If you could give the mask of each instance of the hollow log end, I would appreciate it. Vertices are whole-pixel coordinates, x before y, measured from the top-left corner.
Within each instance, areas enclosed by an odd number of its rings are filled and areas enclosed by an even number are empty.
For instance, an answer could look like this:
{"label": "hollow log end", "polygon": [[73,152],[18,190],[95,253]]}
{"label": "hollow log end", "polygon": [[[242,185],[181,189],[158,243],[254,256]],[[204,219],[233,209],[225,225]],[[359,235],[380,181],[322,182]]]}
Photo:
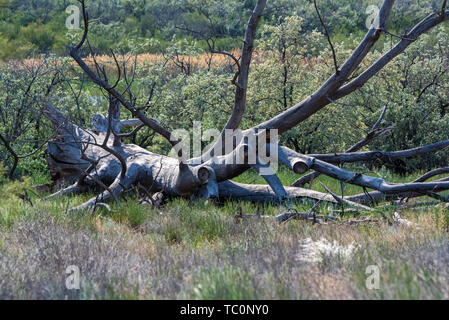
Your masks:
{"label": "hollow log end", "polygon": [[197,174],[198,179],[200,180],[201,184],[207,184],[209,180],[211,175],[209,169],[205,167],[202,167],[198,169]]}
{"label": "hollow log end", "polygon": [[310,168],[308,164],[304,161],[300,160],[293,164],[293,171],[297,174],[303,174],[310,170]]}

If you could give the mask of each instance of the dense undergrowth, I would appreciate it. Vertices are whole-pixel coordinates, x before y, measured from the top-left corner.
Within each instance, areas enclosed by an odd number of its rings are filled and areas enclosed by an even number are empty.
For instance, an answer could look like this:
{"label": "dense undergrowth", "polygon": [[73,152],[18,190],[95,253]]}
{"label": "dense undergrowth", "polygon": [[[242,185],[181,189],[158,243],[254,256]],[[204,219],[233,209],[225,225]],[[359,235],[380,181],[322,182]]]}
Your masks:
{"label": "dense undergrowth", "polygon": [[[29,187],[36,181],[42,182],[42,177],[25,179],[21,182],[4,182],[1,187],[0,208],[0,297],[12,299],[192,299],[336,299],[366,298],[383,299],[448,298],[449,274],[446,267],[449,260],[449,213],[443,205],[423,209],[403,211],[403,216],[415,223],[415,226],[390,226],[376,215],[379,224],[361,225],[348,225],[344,223],[350,216],[335,224],[321,225],[295,220],[281,225],[269,219],[256,219],[237,221],[233,218],[241,207],[245,213],[255,213],[259,208],[254,204],[229,202],[221,205],[203,201],[195,202],[178,199],[169,201],[164,208],[155,210],[137,203],[136,195],[130,194],[118,204],[111,204],[111,212],[99,207],[95,213],[68,213],[67,209],[86,200],[89,195],[45,201],[40,200],[43,195],[34,194]],[[66,290],[66,268],[73,265],[79,267],[81,274],[81,290]],[[379,290],[367,289],[367,268],[374,265],[380,269]],[[270,216],[287,211],[283,206],[264,206],[264,214]],[[300,211],[308,211],[313,203],[300,201],[294,205]],[[337,192],[339,185],[324,176],[321,181]],[[26,189],[31,201],[25,201],[19,197]],[[290,182],[287,174],[279,174],[284,183]],[[324,205],[319,210],[327,213],[332,207]],[[360,191],[355,189],[347,188],[348,195]],[[405,179],[393,175],[395,182]],[[249,173],[244,179],[257,177]]]}
{"label": "dense undergrowth", "polygon": [[[11,180],[6,179],[15,161],[4,141],[0,146],[0,299],[371,299],[449,299],[449,214],[447,205],[437,204],[403,210],[401,214],[411,225],[389,225],[378,213],[362,212],[355,218],[349,211],[336,223],[320,225],[298,220],[280,224],[268,219],[235,220],[235,215],[241,210],[249,215],[258,212],[270,217],[286,212],[288,204],[259,206],[250,203],[171,200],[162,208],[155,209],[139,204],[138,195],[130,193],[118,203],[110,203],[110,210],[100,207],[94,212],[73,213],[68,210],[92,198],[92,194],[42,201],[46,194],[36,192],[32,186],[49,182],[44,142],[55,138],[54,129],[43,115],[44,106],[52,104],[74,123],[86,128],[95,113],[107,114],[109,98],[86,77],[71,59],[67,58],[65,45],[79,41],[82,31],[65,29],[66,9],[71,0],[0,0],[0,133],[17,155],[33,154],[20,160]],[[201,121],[201,130],[223,128],[232,107],[235,88],[231,81],[237,70],[234,60],[226,56],[211,56],[205,38],[215,39],[217,49],[228,50],[238,56],[245,24],[255,1],[152,0],[112,1],[90,1],[89,12],[94,21],[89,34],[93,50],[112,83],[120,75],[108,49],[115,49],[122,71],[117,90],[129,88],[124,76],[133,77],[132,98],[136,106],[147,106],[146,113],[172,131],[183,128],[193,135],[192,129]],[[362,149],[390,151],[402,150],[449,139],[449,28],[442,25],[422,37],[356,92],[328,106],[280,137],[281,143],[303,154],[343,152],[366,136],[388,105],[381,127],[392,129]],[[240,128],[250,128],[292,107],[315,91],[334,71],[332,55],[311,1],[272,1],[256,35],[256,48],[249,78],[245,115]],[[322,8],[336,51],[336,60],[341,66],[366,32],[366,7],[378,2],[346,0],[333,2]],[[390,182],[410,182],[428,170],[448,165],[448,149],[413,159],[346,166],[353,171],[380,177]],[[440,5],[440,1],[398,1],[388,27],[389,34],[384,34],[353,76],[358,75],[394,45],[399,35]],[[147,127],[123,140],[160,154],[168,155],[171,146]],[[364,192],[361,188],[322,176],[309,187],[325,193],[320,181],[336,194],[352,195]],[[77,266],[81,272],[80,290],[68,290],[65,285],[68,266]],[[256,172],[248,171],[234,180],[243,183],[266,183]],[[289,185],[299,177],[281,168],[278,175],[284,185]],[[376,290],[366,286],[373,268],[379,271],[379,286]],[[298,212],[308,212],[314,204],[310,201],[299,201],[292,204]],[[373,218],[377,223],[349,225],[348,219]],[[322,203],[316,210],[328,215],[335,207]],[[397,207],[380,205],[388,217],[397,211]],[[91,65],[95,63],[86,49],[82,54]],[[214,21],[217,33],[211,34],[210,21]],[[196,27],[200,36],[186,30]],[[122,120],[132,117],[123,110]],[[211,141],[200,141],[204,148]]]}

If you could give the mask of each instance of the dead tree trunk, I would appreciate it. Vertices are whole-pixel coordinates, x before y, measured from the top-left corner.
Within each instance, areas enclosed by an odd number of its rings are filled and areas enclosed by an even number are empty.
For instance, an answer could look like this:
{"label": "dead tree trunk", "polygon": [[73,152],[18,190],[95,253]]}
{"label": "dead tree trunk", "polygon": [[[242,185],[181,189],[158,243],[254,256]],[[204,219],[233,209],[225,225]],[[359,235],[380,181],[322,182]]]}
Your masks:
{"label": "dead tree trunk", "polygon": [[[333,164],[337,163],[367,161],[380,158],[406,158],[440,150],[449,146],[447,141],[415,149],[390,153],[377,152],[306,156],[297,153],[285,147],[278,146],[267,130],[275,129],[282,133],[296,126],[329,104],[357,90],[424,33],[441,23],[449,19],[444,0],[441,11],[428,16],[407,33],[393,48],[353,80],[349,80],[386,29],[386,25],[395,0],[384,0],[378,18],[354,52],[340,67],[335,63],[336,71],[319,89],[303,101],[275,117],[246,131],[240,136],[236,134],[231,137],[232,149],[223,148],[224,131],[214,147],[199,158],[189,159],[171,133],[156,120],[145,115],[142,108],[135,106],[116,90],[116,85],[110,85],[106,76],[92,70],[83,60],[79,52],[87,37],[88,21],[84,1],[80,1],[83,7],[85,30],[82,40],[76,47],[69,47],[69,53],[91,80],[107,92],[114,101],[129,112],[135,119],[119,121],[119,111],[110,109],[106,117],[99,115],[95,117],[92,130],[83,129],[71,123],[57,110],[49,105],[47,115],[58,129],[59,135],[57,139],[48,144],[49,164],[54,179],[66,179],[75,183],[54,195],[84,192],[92,188],[101,190],[101,194],[82,205],[82,209],[92,207],[97,203],[115,199],[128,190],[141,185],[151,193],[162,191],[172,196],[233,199],[256,201],[284,201],[289,198],[308,198],[336,203],[331,195],[293,187],[284,187],[263,157],[267,149],[277,151],[278,157],[274,160],[290,169],[296,174],[302,174],[312,169],[317,172],[348,183],[376,190],[382,195],[425,194],[449,189],[449,181],[391,184],[383,180],[344,170]],[[267,0],[258,0],[247,27],[239,70],[234,81],[236,88],[234,108],[225,129],[238,129],[244,113],[246,104],[246,91],[256,29]],[[177,159],[155,154],[135,145],[121,145],[120,140],[120,128],[125,126],[148,127],[165,138],[171,143],[178,155]],[[239,184],[229,181],[252,167],[259,171],[269,186]],[[367,203],[365,197],[353,197],[345,199]],[[257,147],[247,141],[259,141]]]}

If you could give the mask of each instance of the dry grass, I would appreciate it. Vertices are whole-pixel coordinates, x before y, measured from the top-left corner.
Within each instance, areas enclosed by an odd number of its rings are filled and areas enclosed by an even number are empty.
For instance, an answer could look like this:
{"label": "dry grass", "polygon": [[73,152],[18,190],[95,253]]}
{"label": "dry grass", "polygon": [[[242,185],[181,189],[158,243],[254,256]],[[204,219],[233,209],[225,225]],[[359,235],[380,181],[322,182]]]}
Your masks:
{"label": "dry grass", "polygon": [[[217,68],[230,65],[234,65],[234,61],[230,57],[220,54],[214,54],[204,53],[192,56],[186,55],[167,55],[143,53],[136,56],[131,54],[121,55],[116,55],[118,61],[121,67],[126,63],[127,70],[132,70],[135,62],[136,62],[138,67],[143,67],[149,65],[161,64],[167,62],[167,66],[174,69],[177,68],[176,64],[182,64],[189,65],[192,71]],[[99,65],[103,65],[107,68],[116,69],[116,63],[111,55],[95,55],[94,57],[90,55],[85,60],[90,67],[95,68],[94,58]],[[12,60],[8,63],[27,68],[32,68],[37,66],[44,61],[38,58],[29,58],[16,61]],[[240,57],[240,50],[236,49],[231,51],[234,56],[238,58]],[[75,65],[77,63],[71,62]]]}
{"label": "dry grass", "polygon": [[[173,64],[173,61],[180,62],[184,62],[185,64],[189,64],[195,69],[207,69],[210,63],[212,68],[214,68],[233,63],[231,59],[225,55],[217,54],[212,55],[204,53],[196,56],[179,55],[179,56],[164,56],[157,54],[144,53],[137,55],[137,65],[142,66],[160,63],[170,58],[170,63]],[[134,62],[136,57],[131,55],[130,55],[116,57],[121,61],[128,61],[128,67],[131,68]],[[98,62],[108,64],[114,59],[109,55],[102,55],[100,56],[95,56],[95,58]],[[231,52],[238,58],[240,53],[237,49]],[[92,57],[87,59],[90,63],[94,63]]]}
{"label": "dry grass", "polygon": [[[232,203],[219,207],[206,203],[189,204],[185,201],[173,201],[164,210],[156,211],[138,205],[131,199],[121,208],[115,207],[113,213],[99,212],[95,215],[69,216],[61,209],[68,205],[63,199],[52,203],[38,203],[34,208],[26,207],[27,215],[19,214],[11,224],[1,227],[0,240],[0,299],[59,299],[64,298],[87,299],[358,299],[408,299],[449,298],[449,273],[447,267],[449,261],[448,216],[447,209],[437,208],[427,211],[408,213],[406,217],[416,223],[417,228],[381,226],[314,225],[299,220],[281,225],[268,221],[255,221],[236,223],[232,216],[237,205]],[[71,292],[65,288],[66,268],[70,265],[77,265],[81,271],[81,290]],[[368,265],[378,265],[381,271],[380,290],[367,290],[365,283],[368,276],[365,272]],[[266,211],[271,214],[279,213],[283,209],[270,207]],[[252,206],[244,204],[245,211],[255,210]],[[307,259],[311,251],[315,250],[313,259]],[[71,202],[84,201],[80,198]]]}
{"label": "dry grass", "polygon": [[[179,73],[179,66],[183,64],[189,67],[191,72],[195,72],[199,70],[211,70],[228,66],[234,66],[235,62],[228,56],[221,54],[216,54],[204,53],[192,56],[186,55],[167,55],[143,53],[136,56],[131,54],[121,55],[115,55],[122,68],[125,63],[127,70],[132,70],[134,66],[135,61],[138,68],[165,63],[167,64],[167,70],[173,70]],[[94,56],[88,56],[85,60],[90,67],[95,69],[95,61],[100,65],[105,67],[108,72],[115,72],[117,68],[114,60],[111,55],[96,55]],[[24,67],[29,69],[34,68],[40,64],[44,60],[35,58],[30,58],[17,61],[10,61],[10,63],[20,68]],[[303,58],[302,63],[305,68],[310,71],[317,65],[327,62],[321,59],[316,57],[310,58]],[[263,51],[258,50],[254,52],[253,57],[255,63],[263,63],[266,58]],[[239,59],[241,54],[240,49],[235,49],[229,52]],[[75,61],[70,63],[76,65]]]}

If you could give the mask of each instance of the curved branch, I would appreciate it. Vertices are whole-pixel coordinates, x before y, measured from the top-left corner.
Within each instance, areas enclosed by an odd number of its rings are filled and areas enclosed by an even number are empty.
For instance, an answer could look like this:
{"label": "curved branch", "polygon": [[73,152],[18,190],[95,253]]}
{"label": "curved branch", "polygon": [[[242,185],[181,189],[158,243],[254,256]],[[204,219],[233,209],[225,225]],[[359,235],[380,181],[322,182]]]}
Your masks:
{"label": "curved branch", "polygon": [[[380,136],[394,129],[394,126],[378,129],[386,113],[388,105],[386,105],[383,110],[379,118],[375,124],[372,129],[365,138],[358,142],[347,150],[345,153],[349,153],[358,151],[363,147],[367,145],[375,139]],[[304,176],[300,178],[291,185],[293,187],[303,187],[305,184],[310,183],[321,175],[319,172],[314,172]]]}
{"label": "curved branch", "polygon": [[336,91],[332,96],[333,99],[339,99],[351,93],[362,86],[397,56],[403,52],[422,35],[441,23],[449,19],[449,11],[445,11],[444,14],[438,15],[434,13],[425,18],[414,27],[411,31],[406,34],[402,40],[397,43],[395,47],[394,47],[386,53],[378,60],[361,74],[356,78]]}
{"label": "curved branch", "polygon": [[91,79],[95,83],[103,88],[115,98],[124,106],[130,111],[132,115],[140,120],[144,124],[168,140],[173,147],[177,146],[179,143],[172,135],[170,131],[163,127],[155,120],[148,117],[136,108],[119,93],[106,82],[98,77],[87,65],[79,55],[76,49],[70,46],[69,51],[71,56]]}
{"label": "curved branch", "polygon": [[103,203],[109,201],[111,198],[116,199],[124,192],[126,192],[132,185],[136,179],[137,170],[127,170],[126,176],[121,176],[117,177],[113,184],[105,191],[98,196],[92,198],[86,202],[81,205],[70,210],[72,212],[82,210],[86,210],[95,207],[96,204],[100,202]]}
{"label": "curved branch", "polygon": [[77,50],[81,48],[86,40],[87,38],[89,27],[89,23],[88,14],[86,10],[85,0],[78,0],[78,2],[80,2],[82,7],[82,11],[84,23],[84,32],[81,40],[77,46],[75,47]]}
{"label": "curved branch", "polygon": [[215,144],[202,155],[200,162],[204,162],[204,158],[208,158],[208,156],[213,155],[216,146],[222,143],[222,154],[225,154],[224,146],[225,146],[224,140],[226,135],[225,130],[234,130],[238,128],[243,117],[246,107],[246,102],[248,79],[250,66],[254,49],[254,42],[257,28],[266,4],[266,0],[258,0],[258,1],[254,9],[248,22],[243,43],[241,61],[239,65],[239,71],[237,79],[235,82],[236,87],[233,111]]}
{"label": "curved branch", "polygon": [[120,64],[119,64],[115,54],[113,50],[111,48],[110,50],[112,55],[117,68],[118,76],[116,81],[112,87],[114,89],[116,88],[119,83],[121,79],[121,71]]}
{"label": "curved branch", "polygon": [[10,170],[9,175],[9,179],[13,180],[15,171],[17,169],[18,163],[20,159],[24,159],[32,156],[35,154],[45,146],[50,140],[54,138],[55,134],[53,134],[50,138],[46,140],[39,146],[29,153],[24,155],[18,155],[11,146],[10,144],[2,134],[0,134],[0,139],[3,143],[5,147],[12,156],[14,160],[13,159],[13,164]]}
{"label": "curved branch", "polygon": [[299,154],[292,150],[290,150],[291,153],[296,154],[299,160],[311,163],[310,169],[312,169],[328,176],[344,182],[366,188],[372,189],[389,194],[409,192],[437,192],[449,189],[449,182],[445,181],[440,181],[428,183],[399,183],[395,184],[389,183],[382,179],[352,172],[323,161],[303,155]]}
{"label": "curved branch", "polygon": [[316,0],[314,0],[314,6],[317,14],[319,18],[320,22],[323,27],[329,44],[332,52],[333,62],[334,62],[335,72],[338,76],[339,72],[339,69],[336,54],[334,46],[333,46],[329,32],[324,22],[317,5]]}
{"label": "curved branch", "polygon": [[237,129],[239,126],[245,110],[246,104],[246,94],[248,82],[249,71],[253,53],[255,36],[258,25],[266,5],[266,0],[258,0],[250,18],[246,29],[243,44],[239,75],[236,84],[235,102],[233,111],[224,129]]}
{"label": "curved branch", "polygon": [[435,176],[443,174],[449,173],[449,167],[445,167],[443,168],[439,168],[431,171],[425,174],[414,181],[415,182],[424,182]]}
{"label": "curved branch", "polygon": [[112,96],[116,99],[126,108],[130,111],[132,115],[142,121],[147,126],[164,137],[176,150],[179,158],[182,158],[182,150],[180,149],[180,145],[176,138],[165,128],[161,126],[158,122],[148,117],[126,99],[112,86],[105,80],[102,79],[91,70],[81,57],[78,52],[87,37],[88,27],[88,19],[86,10],[84,0],[79,0],[83,7],[83,15],[85,22],[84,35],[82,41],[75,47],[68,46],[70,56],[74,59],[81,68],[91,79],[95,83],[107,91]]}
{"label": "curved branch", "polygon": [[[433,194],[428,194],[424,192],[406,192],[390,194],[386,194],[382,192],[376,191],[371,192],[359,194],[347,197],[348,200],[359,203],[366,204],[374,203],[378,203],[382,201],[391,201],[403,199],[407,198],[408,199],[421,197],[427,195],[433,197]],[[445,182],[449,181],[449,178],[444,178],[436,181],[440,182]],[[442,191],[444,190],[439,190]]]}
{"label": "curved branch", "polygon": [[382,28],[384,28],[391,12],[395,0],[384,0],[377,19],[378,25],[372,25],[362,41],[352,54],[340,68],[340,72],[331,76],[318,90],[301,102],[273,118],[263,123],[256,126],[257,129],[277,129],[282,133],[292,128],[312,115],[330,103],[327,97],[333,97],[333,93],[341,87],[349,77],[357,68],[373,47],[380,37]]}
{"label": "curved branch", "polygon": [[0,141],[1,139],[3,143],[6,148],[12,156],[14,160],[13,159],[13,164],[11,169],[10,170],[9,175],[9,179],[13,180],[15,170],[16,170],[18,164],[19,158],[15,151],[14,151],[10,145],[10,144],[0,133]]}
{"label": "curved branch", "polygon": [[449,140],[439,142],[424,146],[406,150],[391,152],[374,151],[366,152],[349,153],[333,154],[326,154],[310,155],[310,157],[318,159],[329,163],[338,164],[346,163],[363,162],[381,160],[384,162],[390,162],[399,159],[415,157],[443,150],[449,147]]}

